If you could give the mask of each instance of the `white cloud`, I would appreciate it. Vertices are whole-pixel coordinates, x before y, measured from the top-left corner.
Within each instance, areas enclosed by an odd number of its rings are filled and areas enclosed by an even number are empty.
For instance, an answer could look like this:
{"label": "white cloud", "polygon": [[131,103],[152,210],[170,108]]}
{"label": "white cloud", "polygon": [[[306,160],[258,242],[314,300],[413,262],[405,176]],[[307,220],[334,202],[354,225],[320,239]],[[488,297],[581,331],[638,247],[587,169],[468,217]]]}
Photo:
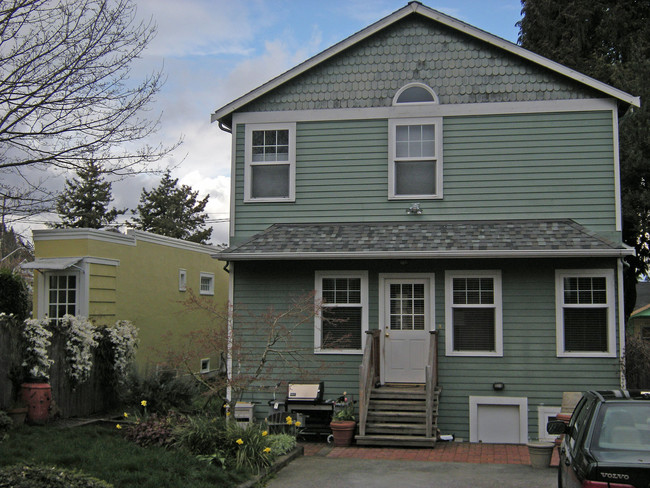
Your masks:
{"label": "white cloud", "polygon": [[138,16],[146,20],[153,19],[158,28],[158,34],[148,49],[148,54],[156,56],[201,56],[219,54],[245,54],[251,49],[247,46],[253,36],[248,10],[244,2],[234,2],[227,0],[137,0]]}

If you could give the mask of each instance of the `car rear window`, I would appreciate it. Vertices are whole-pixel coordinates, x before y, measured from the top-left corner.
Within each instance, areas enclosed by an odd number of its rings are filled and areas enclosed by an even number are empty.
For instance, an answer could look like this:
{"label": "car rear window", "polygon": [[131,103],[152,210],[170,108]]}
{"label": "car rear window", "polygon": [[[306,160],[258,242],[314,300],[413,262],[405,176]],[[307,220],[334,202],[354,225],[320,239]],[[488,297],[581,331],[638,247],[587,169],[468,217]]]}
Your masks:
{"label": "car rear window", "polygon": [[644,402],[634,403],[628,402],[624,404],[604,404],[599,412],[592,440],[592,447],[603,449],[634,450],[650,451],[650,402]]}

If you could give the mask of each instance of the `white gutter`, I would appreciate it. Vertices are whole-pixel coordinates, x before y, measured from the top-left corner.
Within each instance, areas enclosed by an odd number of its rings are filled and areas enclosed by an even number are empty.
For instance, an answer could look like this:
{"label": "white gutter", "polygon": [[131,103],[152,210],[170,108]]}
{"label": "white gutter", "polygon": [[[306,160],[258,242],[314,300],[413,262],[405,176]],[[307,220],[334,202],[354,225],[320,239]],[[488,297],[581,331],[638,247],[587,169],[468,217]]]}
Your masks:
{"label": "white gutter", "polygon": [[553,258],[598,257],[623,257],[635,254],[635,250],[627,246],[620,249],[596,250],[571,250],[525,251],[500,250],[488,251],[403,251],[395,252],[385,251],[351,252],[301,252],[297,253],[285,252],[241,253],[218,253],[211,256],[217,259],[227,261],[272,260],[293,260],[342,259],[416,259],[449,258],[471,259],[484,258]]}

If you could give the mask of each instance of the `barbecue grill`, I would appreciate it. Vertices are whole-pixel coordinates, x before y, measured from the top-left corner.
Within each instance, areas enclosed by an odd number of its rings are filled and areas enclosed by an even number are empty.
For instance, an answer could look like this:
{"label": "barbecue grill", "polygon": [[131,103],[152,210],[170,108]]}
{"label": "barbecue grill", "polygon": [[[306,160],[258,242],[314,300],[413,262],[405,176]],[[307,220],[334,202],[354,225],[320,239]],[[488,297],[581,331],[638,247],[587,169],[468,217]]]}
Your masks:
{"label": "barbecue grill", "polygon": [[331,420],[334,408],[334,401],[330,400],[323,400],[324,386],[323,382],[316,383],[289,383],[288,386],[285,404],[287,412],[301,414],[304,418],[304,429],[300,432],[304,435],[330,435],[329,424]]}

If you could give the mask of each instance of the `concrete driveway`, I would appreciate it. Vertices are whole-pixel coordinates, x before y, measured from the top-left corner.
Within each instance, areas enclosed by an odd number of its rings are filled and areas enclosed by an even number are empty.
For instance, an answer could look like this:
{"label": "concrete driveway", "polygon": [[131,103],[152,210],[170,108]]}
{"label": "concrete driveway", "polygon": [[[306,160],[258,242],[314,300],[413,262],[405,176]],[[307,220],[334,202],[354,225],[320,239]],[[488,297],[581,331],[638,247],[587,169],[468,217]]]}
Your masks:
{"label": "concrete driveway", "polygon": [[533,487],[538,488],[553,488],[557,486],[557,468],[534,469],[528,465],[457,463],[367,459],[331,458],[320,456],[303,456],[291,462],[273,477],[266,486],[270,488],[327,488],[331,487],[344,488],[420,488],[424,487],[439,488],[515,488]]}

